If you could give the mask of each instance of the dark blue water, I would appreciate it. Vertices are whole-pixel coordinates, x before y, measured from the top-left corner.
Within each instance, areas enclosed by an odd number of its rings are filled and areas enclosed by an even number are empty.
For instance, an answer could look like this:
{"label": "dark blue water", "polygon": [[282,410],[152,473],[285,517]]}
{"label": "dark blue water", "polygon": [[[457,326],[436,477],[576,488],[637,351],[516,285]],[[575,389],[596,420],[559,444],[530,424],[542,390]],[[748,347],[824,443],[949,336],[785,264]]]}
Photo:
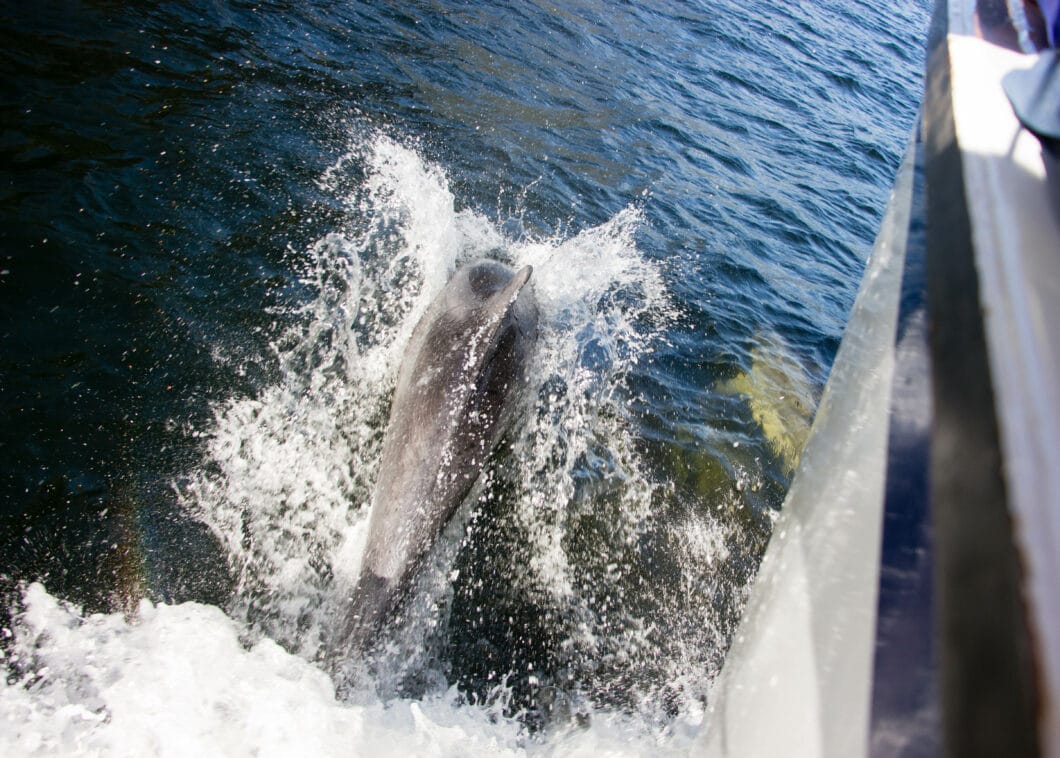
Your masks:
{"label": "dark blue water", "polygon": [[[573,361],[590,376],[585,405],[568,411],[548,397],[575,397],[573,374],[543,372],[537,416],[585,418],[598,401],[605,410],[588,444],[554,464],[519,453],[498,463],[497,507],[459,550],[450,624],[437,645],[444,675],[472,698],[486,698],[495,676],[513,674],[513,706],[539,724],[559,696],[635,710],[643,695],[676,713],[683,691],[674,670],[716,671],[794,466],[793,458],[831,365],[919,101],[928,0],[749,5],[729,2],[522,3],[511,9],[480,2],[337,2],[56,2],[33,7],[6,2],[0,11],[1,129],[0,139],[0,576],[5,590],[40,579],[52,594],[101,610],[121,608],[137,597],[218,604],[295,650],[303,640],[249,576],[206,509],[255,507],[229,497],[233,476],[211,448],[242,401],[262,402],[293,373],[311,386],[322,366],[285,344],[322,321],[314,306],[345,273],[319,260],[320,242],[336,232],[361,241],[356,255],[377,284],[394,250],[378,208],[365,202],[381,143],[395,147],[422,176],[437,175],[455,204],[445,220],[467,213],[492,230],[496,257],[520,260],[539,245],[568,252],[550,257],[554,280],[589,278],[594,234],[616,224],[628,229],[639,265],[661,282],[662,296],[640,294],[629,277],[591,296],[611,304],[590,310],[644,338],[620,338],[568,307],[555,313],[555,334],[572,334]],[[519,550],[546,528],[509,503],[533,496],[533,476],[504,475],[534,467],[570,476],[569,500],[544,485],[577,598],[566,605],[538,585],[505,579],[541,556]],[[718,566],[695,571],[674,557],[690,520],[707,524]],[[374,325],[350,326],[363,349],[388,322],[388,299],[373,301]],[[329,556],[306,555],[323,597],[337,568]],[[591,620],[596,647],[569,644],[581,613]],[[292,411],[278,436],[302,435],[309,423]],[[375,465],[367,458],[342,464],[367,478]],[[231,542],[253,541],[250,515]],[[350,413],[377,429],[379,410]],[[628,646],[634,626],[648,645]]]}

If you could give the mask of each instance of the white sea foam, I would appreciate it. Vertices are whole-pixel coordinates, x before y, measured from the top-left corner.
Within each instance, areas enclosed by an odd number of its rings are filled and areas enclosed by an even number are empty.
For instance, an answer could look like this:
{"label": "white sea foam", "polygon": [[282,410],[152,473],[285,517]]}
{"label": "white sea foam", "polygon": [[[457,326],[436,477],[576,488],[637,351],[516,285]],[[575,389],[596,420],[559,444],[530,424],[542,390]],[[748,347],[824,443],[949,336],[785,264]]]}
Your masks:
{"label": "white sea foam", "polygon": [[0,688],[0,754],[11,756],[91,755],[122,756],[242,756],[337,755],[392,756],[654,755],[688,748],[695,724],[685,724],[662,741],[635,720],[619,715],[600,714],[591,726],[558,731],[542,739],[529,738],[518,722],[491,708],[468,704],[451,688],[421,699],[395,699],[359,704],[336,701],[331,680],[315,666],[265,638],[249,647],[240,641],[240,626],[216,607],[192,603],[170,606],[142,601],[132,621],[117,613],[85,616],[51,597],[39,584],[27,587],[12,657],[36,673],[26,681]]}
{"label": "white sea foam", "polygon": [[247,648],[240,641],[240,626],[217,608],[193,603],[171,606],[142,602],[132,622],[120,614],[83,616],[50,597],[39,584],[28,587],[14,654],[35,672],[31,683],[0,688],[0,755],[19,755],[262,755],[489,756],[522,754],[523,748],[519,725],[484,708],[465,705],[452,690],[415,701],[403,700],[356,705],[337,702],[331,680],[319,669],[265,638]]}
{"label": "white sea foam", "polygon": [[[412,668],[430,666],[424,638],[445,625],[453,558],[465,531],[460,518],[449,528],[415,592],[409,615],[416,621],[395,638],[399,671],[380,669],[339,702],[332,682],[313,662],[358,570],[387,406],[402,351],[416,322],[458,264],[484,255],[519,267],[530,263],[542,320],[524,421],[511,436],[509,463],[489,469],[471,501],[487,503],[499,478],[506,481],[513,523],[525,541],[528,561],[504,580],[517,590],[546,594],[565,617],[569,659],[614,667],[643,654],[653,624],[622,598],[623,555],[643,534],[658,489],[637,451],[623,383],[673,317],[660,273],[637,249],[635,236],[643,215],[635,205],[569,238],[511,239],[486,217],[457,207],[443,172],[391,138],[370,134],[325,172],[320,184],[348,204],[350,224],[321,238],[307,253],[301,278],[313,295],[273,346],[279,376],[253,398],[237,397],[218,406],[205,436],[204,465],[175,485],[185,507],[209,526],[224,547],[237,584],[226,612],[193,603],[172,606],[143,603],[131,621],[119,614],[81,617],[35,585],[26,590],[15,650],[27,677],[0,691],[5,753],[191,754],[514,754],[528,752],[638,754],[683,746],[701,715],[695,694],[704,691],[712,672],[676,658],[663,667],[672,688],[691,693],[662,733],[652,719],[662,709],[648,690],[636,696],[648,715],[593,706],[593,692],[585,693],[589,727],[564,722],[530,738],[518,718],[506,715],[503,677],[488,706],[470,705],[435,671],[412,699],[394,683]],[[580,520],[591,515],[608,519],[607,544],[594,547],[600,565],[586,566],[568,543]],[[725,553],[724,541],[697,520],[685,545],[702,565]],[[587,481],[605,494],[606,506],[583,493]]]}

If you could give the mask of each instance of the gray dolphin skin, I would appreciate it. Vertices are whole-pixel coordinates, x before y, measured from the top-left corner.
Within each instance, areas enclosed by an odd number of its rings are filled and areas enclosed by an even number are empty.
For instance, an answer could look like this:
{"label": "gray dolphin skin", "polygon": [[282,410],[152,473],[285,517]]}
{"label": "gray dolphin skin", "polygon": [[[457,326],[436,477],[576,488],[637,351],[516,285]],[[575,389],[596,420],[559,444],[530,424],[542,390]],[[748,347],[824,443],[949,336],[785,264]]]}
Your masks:
{"label": "gray dolphin skin", "polygon": [[515,400],[526,381],[528,359],[537,335],[538,310],[529,281],[532,269],[528,266],[516,272],[497,262],[480,260],[458,269],[414,329],[402,360],[383,444],[380,468],[373,496],[367,541],[359,578],[352,594],[350,612],[331,652],[339,658],[363,652],[401,602],[419,565],[471,488],[496,443],[513,420]]}

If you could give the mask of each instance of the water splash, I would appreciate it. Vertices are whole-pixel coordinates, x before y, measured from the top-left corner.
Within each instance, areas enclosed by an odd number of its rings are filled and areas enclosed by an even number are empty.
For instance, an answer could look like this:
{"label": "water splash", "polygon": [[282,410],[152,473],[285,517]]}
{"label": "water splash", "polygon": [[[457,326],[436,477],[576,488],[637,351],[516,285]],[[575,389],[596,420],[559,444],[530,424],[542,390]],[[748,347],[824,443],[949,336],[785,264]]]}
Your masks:
{"label": "water splash", "polygon": [[[629,379],[676,317],[659,266],[640,253],[635,238],[645,218],[636,204],[569,238],[511,237],[481,214],[457,208],[445,174],[412,149],[384,136],[369,134],[324,173],[319,184],[346,204],[347,220],[308,249],[299,277],[311,297],[287,318],[291,324],[271,345],[276,378],[253,397],[235,397],[216,407],[211,428],[204,430],[204,464],[175,485],[183,506],[209,526],[225,550],[236,584],[226,615],[202,606],[140,606],[137,623],[108,615],[80,622],[41,591],[30,589],[19,645],[43,650],[31,667],[48,686],[8,689],[5,713],[64,714],[80,745],[108,740],[123,708],[98,682],[145,682],[128,657],[142,646],[156,666],[206,665],[220,670],[170,697],[193,699],[201,689],[216,710],[187,716],[207,738],[258,745],[250,731],[229,734],[216,718],[253,721],[262,703],[232,695],[242,677],[265,693],[278,678],[306,691],[316,716],[367,745],[376,737],[367,723],[385,710],[385,724],[407,726],[409,739],[459,747],[466,727],[502,751],[520,749],[524,727],[549,726],[547,746],[597,746],[632,731],[648,742],[678,739],[702,714],[702,700],[726,643],[727,563],[734,532],[716,522],[708,509],[683,503],[671,484],[658,482],[640,447],[637,423],[631,412]],[[542,328],[521,419],[438,544],[389,643],[343,706],[313,665],[357,575],[388,405],[402,351],[416,323],[457,265],[482,256],[533,267]],[[174,636],[220,640],[233,664],[195,647],[167,644]],[[80,658],[61,665],[87,673],[55,678],[40,674],[68,653]]]}
{"label": "water splash", "polygon": [[191,603],[171,607],[142,601],[133,624],[119,614],[82,616],[77,609],[62,605],[36,584],[27,588],[12,656],[35,674],[28,683],[0,688],[0,752],[6,755],[289,755],[293,754],[342,755],[353,749],[368,755],[395,756],[419,753],[429,744],[432,755],[522,755],[519,726],[486,709],[466,705],[453,690],[420,700],[353,706],[336,702],[331,681],[317,668],[265,638],[249,647],[240,644],[240,626],[214,607]]}

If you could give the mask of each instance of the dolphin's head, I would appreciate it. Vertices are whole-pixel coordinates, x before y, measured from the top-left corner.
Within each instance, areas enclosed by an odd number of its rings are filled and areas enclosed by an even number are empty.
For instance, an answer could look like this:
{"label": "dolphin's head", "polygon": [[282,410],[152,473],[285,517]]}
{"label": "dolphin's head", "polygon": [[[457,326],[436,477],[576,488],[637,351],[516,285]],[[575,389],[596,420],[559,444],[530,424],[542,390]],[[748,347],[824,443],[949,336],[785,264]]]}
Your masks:
{"label": "dolphin's head", "polygon": [[[463,271],[467,278],[467,284],[474,298],[483,303],[496,299],[501,301],[506,305],[511,303],[528,281],[532,272],[532,266],[525,266],[513,275],[510,269],[503,265],[493,261],[483,260],[467,266]],[[507,293],[510,297],[495,297],[502,293]]]}

